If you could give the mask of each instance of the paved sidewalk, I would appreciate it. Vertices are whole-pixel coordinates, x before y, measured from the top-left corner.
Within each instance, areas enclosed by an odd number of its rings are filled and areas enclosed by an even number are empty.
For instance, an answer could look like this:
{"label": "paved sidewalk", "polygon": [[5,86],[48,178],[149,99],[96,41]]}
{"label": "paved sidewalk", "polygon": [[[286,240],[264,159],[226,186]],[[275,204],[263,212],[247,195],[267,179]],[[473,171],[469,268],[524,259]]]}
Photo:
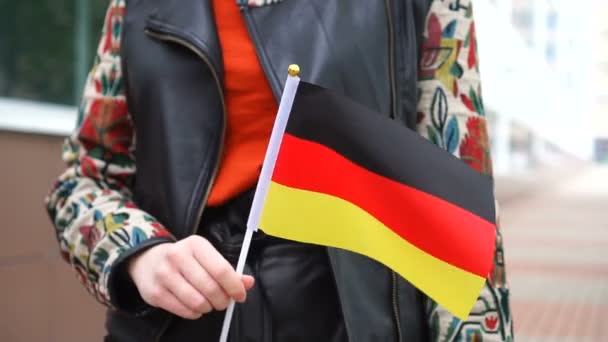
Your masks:
{"label": "paved sidewalk", "polygon": [[[521,196],[514,200],[505,202],[501,208],[501,224],[503,229],[508,276],[512,291],[512,308],[514,317],[516,341],[595,342],[608,341],[608,167],[593,166],[572,173],[558,181],[535,190],[533,195]],[[502,180],[502,188],[509,188],[508,180]]]}

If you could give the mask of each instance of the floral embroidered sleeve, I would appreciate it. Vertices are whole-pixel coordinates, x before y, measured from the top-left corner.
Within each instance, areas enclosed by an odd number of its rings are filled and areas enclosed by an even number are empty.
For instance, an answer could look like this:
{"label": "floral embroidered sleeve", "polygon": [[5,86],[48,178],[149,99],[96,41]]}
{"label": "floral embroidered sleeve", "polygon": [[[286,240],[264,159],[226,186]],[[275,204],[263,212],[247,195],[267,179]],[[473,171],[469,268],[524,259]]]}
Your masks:
{"label": "floral embroidered sleeve", "polygon": [[[492,174],[492,165],[485,113],[482,101],[476,39],[471,0],[432,0],[426,20],[426,26],[420,53],[419,68],[419,95],[417,121],[417,129],[419,133],[434,143],[450,152],[478,171],[487,174]],[[486,284],[467,321],[461,321],[431,300],[427,300],[427,317],[432,341],[513,341],[512,322],[509,305],[509,290],[506,281],[501,230],[497,227],[497,236],[494,266],[488,277]]]}
{"label": "floral embroidered sleeve", "polygon": [[46,199],[47,209],[56,229],[56,234],[63,258],[71,264],[79,279],[94,297],[105,305],[133,313],[145,307],[132,283],[125,276],[122,267],[126,258],[147,247],[160,243],[175,240],[161,224],[141,210],[131,200],[131,185],[135,170],[133,147],[134,132],[127,109],[120,63],[120,34],[125,8],[124,0],[112,0],[107,15],[94,66],[89,74],[79,112],[76,131],[64,142],[63,159],[68,166]]}

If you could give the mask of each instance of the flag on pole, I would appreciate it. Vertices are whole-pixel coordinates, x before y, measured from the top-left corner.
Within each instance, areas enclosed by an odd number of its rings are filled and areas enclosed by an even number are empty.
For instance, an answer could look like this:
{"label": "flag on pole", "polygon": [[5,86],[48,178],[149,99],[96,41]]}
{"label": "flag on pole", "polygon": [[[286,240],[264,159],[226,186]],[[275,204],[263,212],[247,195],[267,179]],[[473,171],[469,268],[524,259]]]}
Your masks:
{"label": "flag on pole", "polygon": [[258,227],[270,235],[292,240],[344,249],[367,256],[389,267],[459,318],[466,318],[480,293],[492,265],[495,239],[495,211],[492,179],[479,173],[445,151],[435,146],[414,132],[383,115],[318,86],[299,81],[284,132],[275,142],[278,153],[268,172],[268,179],[260,178],[262,207],[257,218],[252,208],[253,222],[259,221]]}

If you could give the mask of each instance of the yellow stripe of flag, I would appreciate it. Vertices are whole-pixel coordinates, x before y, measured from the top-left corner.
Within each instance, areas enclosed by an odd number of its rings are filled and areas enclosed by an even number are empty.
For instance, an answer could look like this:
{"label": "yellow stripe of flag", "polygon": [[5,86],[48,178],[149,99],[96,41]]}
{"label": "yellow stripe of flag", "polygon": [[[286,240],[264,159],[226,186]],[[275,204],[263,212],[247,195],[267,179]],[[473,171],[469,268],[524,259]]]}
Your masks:
{"label": "yellow stripe of flag", "polygon": [[[325,245],[348,250],[368,256],[382,263],[392,269],[420,289],[424,289],[426,294],[460,318],[466,318],[475,302],[485,282],[484,278],[453,266],[423,251],[403,239],[367,212],[351,203],[330,195],[287,187],[271,181],[260,224],[263,231],[271,235],[302,242]],[[441,274],[444,281],[439,282],[436,278],[436,274]]]}

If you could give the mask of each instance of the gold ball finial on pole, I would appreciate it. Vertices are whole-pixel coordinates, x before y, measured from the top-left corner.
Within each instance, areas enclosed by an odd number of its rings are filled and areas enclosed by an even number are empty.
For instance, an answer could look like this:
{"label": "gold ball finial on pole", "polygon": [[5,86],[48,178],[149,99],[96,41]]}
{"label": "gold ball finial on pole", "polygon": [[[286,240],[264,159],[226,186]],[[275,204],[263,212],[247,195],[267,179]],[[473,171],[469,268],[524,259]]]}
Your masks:
{"label": "gold ball finial on pole", "polygon": [[295,64],[290,64],[288,68],[288,72],[289,76],[294,77],[298,76],[300,72],[300,68],[299,65]]}

